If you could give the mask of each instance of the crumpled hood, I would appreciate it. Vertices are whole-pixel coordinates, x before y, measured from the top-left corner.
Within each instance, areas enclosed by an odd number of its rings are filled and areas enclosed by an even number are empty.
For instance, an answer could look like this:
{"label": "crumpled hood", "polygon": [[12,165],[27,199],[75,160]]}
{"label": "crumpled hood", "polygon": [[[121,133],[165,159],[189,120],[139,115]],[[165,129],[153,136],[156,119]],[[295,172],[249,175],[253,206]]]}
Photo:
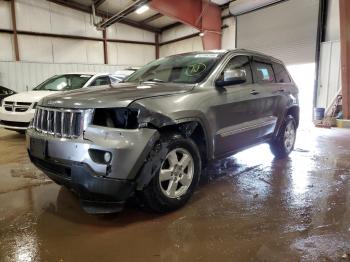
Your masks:
{"label": "crumpled hood", "polygon": [[74,91],[63,93],[65,94],[51,96],[42,100],[40,104],[41,106],[85,109],[83,108],[126,107],[132,102],[139,99],[166,95],[170,95],[182,93],[192,90],[194,85],[167,83],[155,83],[147,82],[139,85],[135,83],[121,83],[109,86],[86,88]]}
{"label": "crumpled hood", "polygon": [[41,99],[47,96],[59,93],[61,93],[62,92],[52,91],[27,91],[29,92],[24,92],[12,95],[4,99],[4,101],[18,102],[22,102],[31,103],[37,102]]}

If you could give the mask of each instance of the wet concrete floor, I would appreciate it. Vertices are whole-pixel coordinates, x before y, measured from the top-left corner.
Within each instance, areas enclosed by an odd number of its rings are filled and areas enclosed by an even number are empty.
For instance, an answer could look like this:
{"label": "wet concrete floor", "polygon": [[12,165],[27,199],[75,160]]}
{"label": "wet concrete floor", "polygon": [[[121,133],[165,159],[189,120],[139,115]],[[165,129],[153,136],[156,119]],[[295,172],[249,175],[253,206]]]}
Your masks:
{"label": "wet concrete floor", "polygon": [[332,129],[313,129],[299,133],[296,149],[287,160],[274,160],[265,144],[238,154],[231,158],[217,163],[203,176],[201,184],[191,201],[182,209],[166,215],[156,215],[134,205],[126,208],[122,213],[105,216],[92,216],[83,212],[76,197],[67,190],[53,183],[34,167],[30,163],[26,154],[24,136],[8,131],[0,131],[0,261],[165,261],[169,262],[186,261],[350,261],[350,207],[350,130]]}

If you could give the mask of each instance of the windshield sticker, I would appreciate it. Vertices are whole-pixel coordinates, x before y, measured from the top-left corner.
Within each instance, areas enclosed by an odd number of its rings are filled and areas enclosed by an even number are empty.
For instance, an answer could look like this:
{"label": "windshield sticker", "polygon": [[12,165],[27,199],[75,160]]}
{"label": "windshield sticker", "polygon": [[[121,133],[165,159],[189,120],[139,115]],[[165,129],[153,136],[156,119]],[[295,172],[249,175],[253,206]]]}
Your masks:
{"label": "windshield sticker", "polygon": [[92,76],[90,75],[80,75],[81,78],[90,78]]}
{"label": "windshield sticker", "polygon": [[194,56],[197,58],[217,58],[219,54],[198,54]]}
{"label": "windshield sticker", "polygon": [[193,64],[188,66],[186,70],[186,75],[191,77],[202,73],[206,69],[206,65],[202,63],[196,63],[198,64]]}

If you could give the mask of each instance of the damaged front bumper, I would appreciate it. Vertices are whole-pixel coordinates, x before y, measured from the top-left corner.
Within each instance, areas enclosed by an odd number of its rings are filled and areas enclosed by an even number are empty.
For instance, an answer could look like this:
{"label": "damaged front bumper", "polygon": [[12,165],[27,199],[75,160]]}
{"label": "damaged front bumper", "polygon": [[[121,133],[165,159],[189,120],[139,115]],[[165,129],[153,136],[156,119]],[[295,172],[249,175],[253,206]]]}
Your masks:
{"label": "damaged front bumper", "polygon": [[[27,146],[29,155],[32,162],[55,182],[66,186],[77,192],[82,202],[84,209],[90,213],[106,213],[118,211],[128,198],[133,195],[137,185],[135,181],[138,173],[150,151],[160,136],[157,130],[145,128],[132,130],[117,129],[93,126],[89,126],[79,138],[75,139],[55,137],[56,136],[38,132],[31,128],[27,130]],[[107,153],[110,157],[105,160],[104,156]]]}

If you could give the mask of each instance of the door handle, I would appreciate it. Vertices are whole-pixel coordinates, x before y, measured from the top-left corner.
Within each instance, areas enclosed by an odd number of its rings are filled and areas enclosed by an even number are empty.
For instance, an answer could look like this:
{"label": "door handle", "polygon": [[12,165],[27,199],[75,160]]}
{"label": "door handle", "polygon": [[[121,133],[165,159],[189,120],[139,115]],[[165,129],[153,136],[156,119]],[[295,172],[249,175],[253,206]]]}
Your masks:
{"label": "door handle", "polygon": [[259,92],[255,90],[252,90],[250,93],[250,94],[255,95],[259,94]]}
{"label": "door handle", "polygon": [[283,89],[279,89],[278,92],[285,92],[285,90]]}

